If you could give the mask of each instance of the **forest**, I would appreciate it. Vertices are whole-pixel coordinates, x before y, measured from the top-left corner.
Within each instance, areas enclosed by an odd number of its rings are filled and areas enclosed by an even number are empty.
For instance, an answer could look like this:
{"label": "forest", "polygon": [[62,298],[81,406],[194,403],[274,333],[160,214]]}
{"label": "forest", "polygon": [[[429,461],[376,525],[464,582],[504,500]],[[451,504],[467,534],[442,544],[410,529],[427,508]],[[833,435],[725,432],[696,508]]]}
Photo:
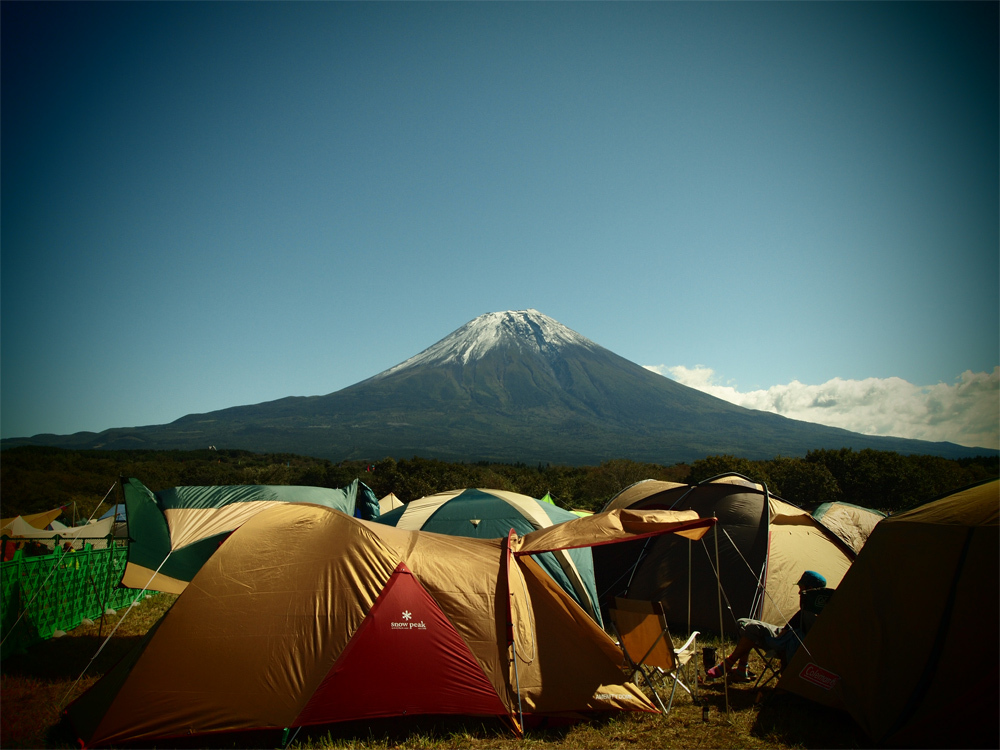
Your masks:
{"label": "forest", "polygon": [[766,485],[771,493],[807,510],[834,499],[894,514],[971,484],[1000,475],[1000,457],[993,455],[956,460],[867,449],[815,450],[800,458],[777,457],[759,462],[724,454],[670,467],[618,458],[593,466],[538,465],[485,463],[452,463],[417,457],[405,460],[387,458],[373,462],[351,461],[338,462],[290,454],[265,454],[236,450],[158,451],[104,451],[25,446],[0,451],[0,509],[4,518],[62,507],[67,521],[97,517],[121,499],[117,480],[121,476],[137,478],[153,491],[179,486],[270,484],[342,487],[359,478],[381,498],[391,492],[405,502],[445,490],[474,487],[508,490],[538,498],[548,492],[560,507],[598,511],[619,491],[642,479],[695,483],[732,471]]}

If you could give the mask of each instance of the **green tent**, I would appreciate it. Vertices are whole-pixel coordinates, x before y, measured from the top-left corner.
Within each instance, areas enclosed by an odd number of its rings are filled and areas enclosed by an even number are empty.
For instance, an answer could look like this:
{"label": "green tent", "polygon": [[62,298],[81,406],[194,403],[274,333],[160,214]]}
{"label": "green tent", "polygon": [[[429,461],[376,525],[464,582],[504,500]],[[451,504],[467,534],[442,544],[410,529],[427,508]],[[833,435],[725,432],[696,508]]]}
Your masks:
{"label": "green tent", "polygon": [[[571,509],[571,512],[578,517],[585,517],[593,515],[593,511],[578,509]],[[540,502],[544,502],[552,505],[556,505],[555,500],[548,491],[544,496],[540,498]]]}
{"label": "green tent", "polygon": [[279,503],[305,503],[329,507],[366,520],[373,520],[380,514],[378,501],[371,489],[357,480],[342,489],[302,486],[259,485],[174,487],[154,493],[135,478],[120,480],[124,491],[130,538],[127,564],[121,583],[125,587],[180,593],[203,565],[229,535],[257,513]]}
{"label": "green tent", "polygon": [[[415,500],[376,519],[380,523],[410,530],[420,530],[455,536],[489,539],[506,538],[512,528],[520,535],[579,518],[575,513],[521,494],[501,490],[468,488],[444,492]],[[598,605],[591,548],[587,547],[543,553],[536,556],[536,561],[598,624],[603,625]]]}

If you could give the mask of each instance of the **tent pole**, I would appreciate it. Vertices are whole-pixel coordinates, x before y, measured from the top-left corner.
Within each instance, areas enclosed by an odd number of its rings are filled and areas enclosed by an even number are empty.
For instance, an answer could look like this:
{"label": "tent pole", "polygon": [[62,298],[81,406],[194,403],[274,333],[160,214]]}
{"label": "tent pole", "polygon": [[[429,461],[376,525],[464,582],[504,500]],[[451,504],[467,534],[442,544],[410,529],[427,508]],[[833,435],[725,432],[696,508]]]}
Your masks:
{"label": "tent pole", "polygon": [[648,548],[652,538],[647,538],[643,548],[630,568],[623,573],[602,592],[598,592],[598,599],[603,600],[611,592],[627,574],[629,577],[621,596],[627,596],[631,583],[638,568],[647,553]]}
{"label": "tent pole", "polygon": [[514,669],[514,678],[518,704],[518,717],[519,731],[523,737],[524,718],[520,692],[519,675],[517,661],[516,640],[513,617],[513,602],[514,592],[511,583],[511,564],[513,556],[511,546],[512,542],[516,537],[516,530],[511,528],[508,534],[506,546],[506,578],[508,598],[507,605],[507,637],[511,652]]}
{"label": "tent pole", "polygon": [[693,541],[689,537],[688,542],[688,591],[687,614],[687,632],[688,636],[692,632],[691,621],[692,591],[692,547]]}
{"label": "tent pole", "polygon": [[650,543],[651,545],[652,537],[646,539],[641,552],[632,568],[628,582],[625,589],[626,595],[630,588],[633,579],[639,565],[642,561],[647,553]]}
{"label": "tent pole", "polygon": [[[723,619],[721,578],[721,571],[719,565],[718,524],[717,516],[713,515],[716,521],[713,528],[713,535],[715,547],[718,604],[720,628],[720,640],[725,652],[725,643]],[[730,711],[728,691],[728,669],[724,669],[724,687],[726,710],[727,717],[730,716]],[[723,654],[723,663],[725,663],[725,657]]]}

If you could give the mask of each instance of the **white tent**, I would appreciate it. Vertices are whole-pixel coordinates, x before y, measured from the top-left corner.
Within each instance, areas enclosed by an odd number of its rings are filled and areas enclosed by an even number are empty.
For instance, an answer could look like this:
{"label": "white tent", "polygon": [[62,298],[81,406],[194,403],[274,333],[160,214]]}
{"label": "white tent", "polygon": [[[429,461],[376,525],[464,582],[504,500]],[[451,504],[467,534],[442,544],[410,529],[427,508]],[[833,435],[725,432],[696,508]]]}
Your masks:
{"label": "white tent", "polygon": [[402,507],[405,504],[393,493],[391,492],[379,500],[380,515],[383,515],[396,508]]}
{"label": "white tent", "polygon": [[26,522],[23,518],[18,517],[11,520],[10,524],[4,529],[4,533],[11,538],[30,540],[47,543],[54,548],[54,537],[59,536],[61,544],[70,543],[73,549],[82,549],[86,542],[90,542],[94,548],[106,548],[106,537],[113,532],[114,517],[98,521],[93,521],[83,526],[59,528],[49,530],[39,529]]}

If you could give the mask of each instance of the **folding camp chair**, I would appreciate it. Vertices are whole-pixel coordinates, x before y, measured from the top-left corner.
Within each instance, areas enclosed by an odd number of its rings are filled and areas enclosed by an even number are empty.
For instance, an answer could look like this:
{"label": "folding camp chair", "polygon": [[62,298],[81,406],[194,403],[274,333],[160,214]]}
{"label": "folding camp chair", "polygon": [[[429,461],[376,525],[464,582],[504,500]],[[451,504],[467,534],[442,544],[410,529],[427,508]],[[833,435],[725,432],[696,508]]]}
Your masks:
{"label": "folding camp chair", "polygon": [[[612,625],[619,640],[633,683],[637,674],[641,674],[664,714],[669,714],[678,684],[693,697],[697,695],[686,683],[690,683],[697,691],[697,659],[693,658],[697,651],[696,640],[699,633],[695,630],[681,647],[676,648],[670,635],[662,603],[656,602],[615,598],[615,607],[609,610]],[[655,683],[657,679],[662,682],[667,679],[671,681],[670,696],[665,706]],[[694,668],[693,678],[687,673]]]}
{"label": "folding camp chair", "polygon": [[764,663],[760,673],[754,685],[754,689],[765,687],[769,683],[773,680],[779,679],[783,665],[781,656],[776,650],[766,650],[755,647],[754,651]]}
{"label": "folding camp chair", "polygon": [[[800,622],[797,637],[804,639],[821,612],[832,597],[836,589],[828,588],[805,590],[800,597]],[[773,680],[779,679],[787,657],[786,653],[771,649],[754,648],[755,651],[765,664],[753,688],[764,687]]]}

